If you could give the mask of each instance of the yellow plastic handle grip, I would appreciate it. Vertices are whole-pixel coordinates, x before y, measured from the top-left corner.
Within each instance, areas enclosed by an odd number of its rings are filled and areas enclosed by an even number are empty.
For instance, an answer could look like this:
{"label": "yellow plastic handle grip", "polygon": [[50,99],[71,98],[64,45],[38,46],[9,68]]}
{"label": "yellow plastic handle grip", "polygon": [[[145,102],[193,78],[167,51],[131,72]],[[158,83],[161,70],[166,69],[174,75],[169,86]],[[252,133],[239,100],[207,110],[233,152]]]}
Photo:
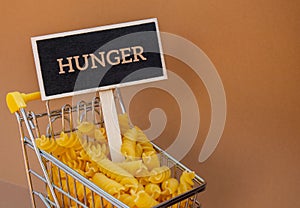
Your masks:
{"label": "yellow plastic handle grip", "polygon": [[9,109],[11,113],[16,113],[14,112],[19,111],[20,108],[26,108],[26,106],[27,102],[40,99],[41,95],[40,96],[40,92],[36,92],[27,94],[18,92],[10,92],[12,93],[8,93],[6,97],[6,102]]}

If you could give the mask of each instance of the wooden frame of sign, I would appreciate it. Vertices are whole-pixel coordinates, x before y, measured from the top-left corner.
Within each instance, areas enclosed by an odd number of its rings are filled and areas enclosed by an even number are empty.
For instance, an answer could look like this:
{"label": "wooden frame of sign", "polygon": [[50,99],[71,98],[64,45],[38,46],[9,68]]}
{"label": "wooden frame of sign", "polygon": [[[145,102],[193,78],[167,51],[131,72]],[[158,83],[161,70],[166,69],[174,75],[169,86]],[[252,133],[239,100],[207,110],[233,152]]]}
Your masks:
{"label": "wooden frame of sign", "polygon": [[42,100],[47,100],[86,93],[99,92],[102,105],[103,117],[108,138],[111,154],[112,161],[121,161],[123,157],[120,152],[121,140],[119,125],[117,117],[117,113],[112,90],[116,88],[162,80],[167,78],[166,69],[162,49],[157,20],[156,18],[91,28],[40,36],[31,38],[33,52],[41,95]]}

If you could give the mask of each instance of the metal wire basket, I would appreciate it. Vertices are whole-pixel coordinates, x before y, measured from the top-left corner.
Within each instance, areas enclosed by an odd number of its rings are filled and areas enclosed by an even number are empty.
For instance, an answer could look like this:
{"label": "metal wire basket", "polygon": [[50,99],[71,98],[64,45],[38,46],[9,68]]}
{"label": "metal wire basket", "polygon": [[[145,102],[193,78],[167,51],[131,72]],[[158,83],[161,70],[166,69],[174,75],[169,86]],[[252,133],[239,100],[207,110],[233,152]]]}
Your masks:
{"label": "metal wire basket", "polygon": [[[34,100],[39,98],[39,93],[27,94],[16,93],[14,94],[9,94],[7,98],[7,102],[11,112],[14,112],[18,122],[25,166],[31,198],[32,207],[75,207],[91,208],[106,207],[120,207],[125,208],[129,206],[111,195],[102,189],[90,180],[67,165],[54,156],[38,148],[34,140],[39,137],[42,131],[47,135],[51,135],[55,138],[61,131],[68,132],[75,130],[72,123],[72,115],[77,114],[79,120],[90,113],[94,119],[98,114],[99,118],[94,120],[97,125],[101,125],[101,112],[99,98],[95,98],[92,102],[81,105],[80,102],[75,106],[65,105],[60,109],[56,110],[50,110],[49,103],[46,103],[46,112],[40,113],[25,110],[27,101]],[[153,207],[201,207],[200,203],[198,199],[198,193],[202,192],[206,186],[206,181],[196,174],[193,180],[193,185],[192,189],[184,193],[164,201]],[[158,155],[161,164],[169,167],[171,171],[171,176],[179,180],[179,178],[183,171],[192,171],[171,156],[153,143],[152,144]],[[122,100],[118,99],[123,110]],[[63,181],[68,181],[64,185]]]}

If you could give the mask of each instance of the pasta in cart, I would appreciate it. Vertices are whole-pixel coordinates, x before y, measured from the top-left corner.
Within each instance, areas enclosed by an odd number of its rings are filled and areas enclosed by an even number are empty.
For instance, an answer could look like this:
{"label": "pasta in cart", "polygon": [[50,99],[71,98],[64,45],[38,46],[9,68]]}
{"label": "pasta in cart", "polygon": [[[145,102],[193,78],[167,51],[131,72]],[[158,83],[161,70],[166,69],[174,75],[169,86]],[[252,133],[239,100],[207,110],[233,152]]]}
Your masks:
{"label": "pasta in cart", "polygon": [[[110,159],[109,139],[107,135],[101,112],[101,102],[98,96],[90,101],[81,101],[75,106],[65,104],[61,109],[55,110],[50,109],[48,100],[46,104],[46,111],[41,113],[26,111],[27,102],[41,98],[39,93],[26,94],[14,92],[7,95],[7,103],[11,112],[15,114],[19,125],[26,171],[31,197],[32,207],[39,207],[40,203],[47,207],[82,207],[86,208],[119,207],[147,208],[154,207],[201,207],[198,196],[206,187],[206,182],[193,171],[182,164],[149,140],[142,130],[137,126],[133,126],[129,121],[127,114],[124,110],[118,115],[118,119],[122,141],[120,152],[125,157],[124,161],[114,162]],[[33,154],[37,158],[38,168],[29,156]],[[123,110],[122,99],[117,99]]]}

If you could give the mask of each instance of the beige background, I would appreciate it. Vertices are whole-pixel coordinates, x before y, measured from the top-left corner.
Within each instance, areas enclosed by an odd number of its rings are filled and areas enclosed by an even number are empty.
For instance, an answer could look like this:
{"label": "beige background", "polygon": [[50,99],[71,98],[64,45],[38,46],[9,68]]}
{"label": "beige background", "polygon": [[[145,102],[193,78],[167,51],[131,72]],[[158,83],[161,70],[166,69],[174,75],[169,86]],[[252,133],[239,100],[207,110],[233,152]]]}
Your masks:
{"label": "beige background", "polygon": [[[5,93],[17,90],[25,92],[38,91],[38,86],[29,37],[40,35],[128,21],[153,17],[157,17],[161,31],[177,34],[193,42],[207,54],[216,66],[224,85],[228,103],[226,127],[220,143],[212,157],[201,165],[197,160],[200,149],[207,133],[210,120],[210,109],[208,96],[200,79],[195,79],[195,76],[187,66],[177,60],[167,57],[166,61],[168,68],[187,80],[197,98],[200,108],[202,122],[197,140],[192,149],[182,161],[208,181],[207,191],[201,195],[204,208],[231,208],[300,207],[299,195],[300,191],[300,142],[299,138],[300,106],[299,27],[300,21],[299,17],[300,7],[298,0],[258,0],[248,1],[236,0],[220,1],[216,0],[206,1],[153,0],[143,1],[94,0],[84,1],[29,1],[3,1],[0,8],[1,24],[0,42],[1,84],[0,94],[2,139],[0,147],[1,168],[0,173],[0,207],[30,207],[26,189],[27,185],[25,176],[16,120],[7,110],[5,102]],[[150,124],[144,119],[152,107],[162,107],[171,121],[157,142],[163,147],[167,147],[176,135],[180,120],[178,107],[174,100],[160,90],[148,89],[135,96],[130,107],[130,112],[133,121],[145,129]],[[168,102],[157,100],[153,101],[152,97],[170,100]],[[33,109],[39,108],[40,103],[31,105]]]}

